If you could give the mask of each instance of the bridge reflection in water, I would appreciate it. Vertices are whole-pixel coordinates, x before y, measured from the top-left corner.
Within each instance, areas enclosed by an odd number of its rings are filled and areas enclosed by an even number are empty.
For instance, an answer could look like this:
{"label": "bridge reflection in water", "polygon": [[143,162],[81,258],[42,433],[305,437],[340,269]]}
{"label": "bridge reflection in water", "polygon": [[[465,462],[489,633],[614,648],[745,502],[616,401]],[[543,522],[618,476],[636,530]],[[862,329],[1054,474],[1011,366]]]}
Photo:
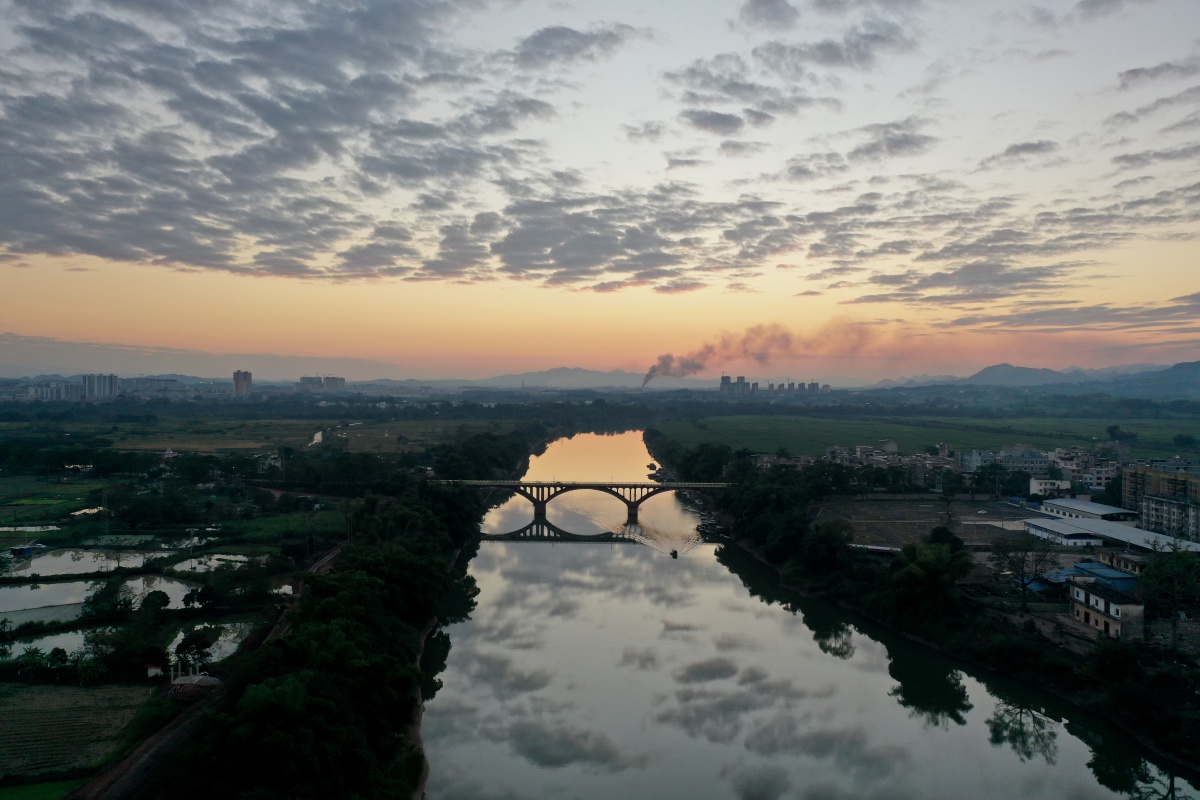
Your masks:
{"label": "bridge reflection in water", "polygon": [[593,534],[578,534],[567,531],[543,519],[535,519],[525,526],[508,533],[482,535],[482,541],[525,542],[542,542],[572,544],[581,543],[616,543],[641,544],[666,553],[674,551],[679,554],[685,554],[703,542],[700,534],[695,531],[684,534],[669,534],[634,523],[627,523],[617,530]]}

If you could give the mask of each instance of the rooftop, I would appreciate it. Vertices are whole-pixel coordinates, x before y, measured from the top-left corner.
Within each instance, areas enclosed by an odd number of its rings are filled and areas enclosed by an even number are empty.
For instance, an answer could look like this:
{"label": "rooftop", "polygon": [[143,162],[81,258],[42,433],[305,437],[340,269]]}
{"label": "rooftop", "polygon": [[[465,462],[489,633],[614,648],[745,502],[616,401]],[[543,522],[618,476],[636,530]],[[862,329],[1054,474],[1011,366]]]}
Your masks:
{"label": "rooftop", "polygon": [[1027,525],[1036,527],[1065,536],[1075,536],[1089,534],[1147,550],[1166,550],[1177,544],[1183,550],[1200,553],[1200,543],[1155,533],[1108,520],[1083,518],[1067,520],[1051,518],[1032,518],[1023,520]]}
{"label": "rooftop", "polygon": [[1082,500],[1070,499],[1053,499],[1044,501],[1043,506],[1051,506],[1083,513],[1102,515],[1107,514],[1125,514],[1136,513],[1126,509]]}

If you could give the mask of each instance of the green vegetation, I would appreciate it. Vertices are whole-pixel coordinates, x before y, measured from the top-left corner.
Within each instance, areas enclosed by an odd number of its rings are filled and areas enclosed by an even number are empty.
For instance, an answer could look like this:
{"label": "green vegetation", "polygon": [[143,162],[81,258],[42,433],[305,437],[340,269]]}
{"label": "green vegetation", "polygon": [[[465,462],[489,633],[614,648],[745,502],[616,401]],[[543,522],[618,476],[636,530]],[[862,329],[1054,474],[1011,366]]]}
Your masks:
{"label": "green vegetation", "polygon": [[[842,519],[814,521],[808,511],[813,501],[843,492],[864,481],[867,471],[820,462],[802,468],[778,466],[766,470],[754,469],[747,450],[737,454],[726,445],[704,443],[689,449],[658,431],[646,437],[660,460],[702,468],[734,482],[716,502],[732,519],[732,538],[775,569],[782,583],[854,609],[895,629],[912,634],[970,662],[1050,688],[1096,714],[1117,720],[1150,738],[1163,749],[1195,763],[1200,757],[1200,666],[1175,654],[1175,641],[1168,650],[1142,643],[1104,642],[1089,658],[1073,658],[1038,632],[1030,620],[1024,629],[984,612],[984,603],[963,594],[961,582],[973,569],[972,561],[954,531],[950,514],[920,542],[906,544],[890,560],[850,546],[849,526]],[[1169,619],[1200,610],[1200,561],[1186,552],[1163,552],[1147,570],[1146,591],[1151,611]],[[1019,583],[1022,609],[1026,608],[1028,582],[1051,565],[1048,548],[1038,542],[1002,539],[991,556],[999,588]],[[996,743],[1007,742],[1020,752],[1038,737],[1021,719],[999,712],[989,723]],[[960,719],[964,706],[950,705],[941,719]],[[740,564],[727,545],[718,555],[724,564]],[[948,683],[945,695],[966,701],[966,694]],[[837,653],[841,647],[835,631],[825,651]],[[720,451],[730,460],[718,469],[713,462]]]}
{"label": "green vegetation", "polygon": [[56,781],[18,786],[6,788],[0,788],[0,800],[60,800],[71,790],[80,784],[81,780]]}
{"label": "green vegetation", "polygon": [[8,783],[18,776],[41,776],[45,779],[70,777],[102,763],[127,741],[124,732],[146,703],[151,690],[145,687],[103,685],[89,687],[27,684],[0,684],[0,753],[4,754],[0,767],[0,782]]}
{"label": "green vegetation", "polygon": [[[476,492],[409,479],[389,499],[370,494],[351,505],[355,538],[327,577],[311,577],[289,634],[231,662],[221,673],[229,682],[221,709],[203,720],[203,727],[186,753],[181,754],[146,791],[146,797],[182,798],[219,796],[252,798],[335,797],[390,798],[412,794],[424,759],[401,735],[411,723],[422,696],[436,690],[436,679],[417,664],[423,644],[435,621],[444,623],[461,619],[473,608],[474,584],[464,568],[479,541],[478,523],[484,509]],[[511,470],[514,456],[523,459],[532,444],[513,435],[480,434],[437,452],[438,462],[471,478]],[[435,636],[430,639],[438,655],[422,660],[427,670],[443,666],[449,639]]]}
{"label": "green vegetation", "polygon": [[1179,432],[1180,422],[1173,419],[1123,419],[1119,420],[1066,418],[977,418],[946,416],[811,416],[778,414],[770,416],[711,416],[691,421],[667,421],[655,425],[664,435],[687,447],[708,443],[759,453],[774,453],[781,447],[796,455],[824,456],[828,446],[877,445],[882,439],[895,439],[902,453],[918,453],[935,443],[947,442],[957,450],[981,449],[997,451],[1006,444],[1022,443],[1045,449],[1075,445],[1088,447],[1109,439],[1106,426],[1116,425],[1123,430],[1137,431],[1136,441],[1128,442],[1135,457],[1164,457],[1180,452],[1173,439]]}

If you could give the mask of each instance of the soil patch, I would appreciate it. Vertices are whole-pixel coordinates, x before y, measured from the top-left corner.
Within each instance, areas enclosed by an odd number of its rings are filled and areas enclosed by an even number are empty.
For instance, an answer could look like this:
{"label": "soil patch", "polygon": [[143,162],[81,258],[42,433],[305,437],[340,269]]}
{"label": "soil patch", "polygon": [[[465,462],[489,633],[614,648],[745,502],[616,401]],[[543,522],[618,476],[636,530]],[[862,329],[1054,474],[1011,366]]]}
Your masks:
{"label": "soil patch", "polygon": [[0,775],[31,774],[85,767],[98,762],[121,743],[122,733],[151,693],[149,688],[120,686],[78,687],[11,684],[0,684]]}

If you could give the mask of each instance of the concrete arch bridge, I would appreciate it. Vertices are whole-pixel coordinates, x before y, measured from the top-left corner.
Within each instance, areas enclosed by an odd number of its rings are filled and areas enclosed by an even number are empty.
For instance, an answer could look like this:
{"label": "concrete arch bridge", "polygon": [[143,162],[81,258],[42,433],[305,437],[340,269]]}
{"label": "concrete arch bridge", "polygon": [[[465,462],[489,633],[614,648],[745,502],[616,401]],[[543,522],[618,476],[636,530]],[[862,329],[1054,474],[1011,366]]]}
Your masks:
{"label": "concrete arch bridge", "polygon": [[617,497],[625,503],[628,511],[627,524],[638,524],[638,508],[645,500],[662,493],[679,490],[698,490],[709,491],[727,488],[728,483],[685,482],[640,482],[632,483],[610,482],[467,480],[445,480],[438,483],[472,486],[482,488],[498,488],[508,490],[529,500],[533,506],[535,521],[545,520],[547,504],[555,498],[567,492],[585,490],[597,491]]}

